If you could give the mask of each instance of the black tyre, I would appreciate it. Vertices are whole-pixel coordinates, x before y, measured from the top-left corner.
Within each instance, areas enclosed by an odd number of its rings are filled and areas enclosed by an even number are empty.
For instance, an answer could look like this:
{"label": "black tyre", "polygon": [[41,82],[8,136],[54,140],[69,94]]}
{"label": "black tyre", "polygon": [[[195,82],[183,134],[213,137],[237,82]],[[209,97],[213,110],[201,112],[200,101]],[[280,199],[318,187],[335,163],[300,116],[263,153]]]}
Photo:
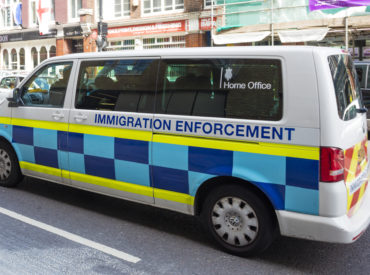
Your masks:
{"label": "black tyre", "polygon": [[15,186],[21,181],[22,177],[19,166],[19,163],[14,151],[11,147],[11,146],[4,142],[0,141],[0,186],[9,187],[13,187]]}
{"label": "black tyre", "polygon": [[264,200],[248,189],[238,185],[224,185],[215,189],[209,194],[205,200],[201,214],[202,221],[206,229],[221,247],[226,251],[233,254],[244,256],[253,256],[267,249],[274,239],[276,235],[276,230],[277,226],[272,212]]}

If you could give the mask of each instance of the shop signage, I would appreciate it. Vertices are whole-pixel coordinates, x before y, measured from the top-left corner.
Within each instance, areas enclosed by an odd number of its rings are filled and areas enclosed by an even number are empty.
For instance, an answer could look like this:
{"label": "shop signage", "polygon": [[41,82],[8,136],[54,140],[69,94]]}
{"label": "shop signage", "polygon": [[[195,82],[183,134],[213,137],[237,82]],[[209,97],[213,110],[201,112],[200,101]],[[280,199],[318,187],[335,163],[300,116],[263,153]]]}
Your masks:
{"label": "shop signage", "polygon": [[311,11],[315,10],[326,9],[339,8],[343,8],[361,6],[365,6],[370,5],[370,0],[309,0],[309,7]]}
{"label": "shop signage", "polygon": [[[199,21],[199,26],[200,30],[205,31],[211,30],[211,17],[207,17],[209,18],[200,18]],[[217,25],[216,24],[216,19],[217,21],[216,17],[213,17],[213,26]]]}
{"label": "shop signage", "polygon": [[113,28],[108,29],[108,33],[107,38],[119,37],[129,36],[144,35],[157,34],[162,33],[181,32],[185,32],[185,20],[180,21],[176,21],[159,23],[147,24],[132,26],[128,26]]}
{"label": "shop signage", "polygon": [[67,27],[63,28],[64,36],[65,37],[71,37],[78,36],[82,36],[82,31],[83,33],[81,26],[75,26],[73,27]]}
{"label": "shop signage", "polygon": [[21,32],[6,34],[0,35],[0,43],[9,42],[25,41],[30,40],[35,40],[49,38],[55,37],[57,33],[57,30],[55,29],[51,30],[50,29],[50,33],[45,35],[40,35],[38,31],[26,32]]}

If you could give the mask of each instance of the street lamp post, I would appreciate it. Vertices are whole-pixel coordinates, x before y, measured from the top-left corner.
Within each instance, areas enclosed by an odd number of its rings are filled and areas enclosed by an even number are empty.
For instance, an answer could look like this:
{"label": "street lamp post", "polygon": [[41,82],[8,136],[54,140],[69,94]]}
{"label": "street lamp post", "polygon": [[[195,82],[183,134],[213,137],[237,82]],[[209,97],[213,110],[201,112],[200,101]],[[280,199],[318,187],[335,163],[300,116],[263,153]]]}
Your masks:
{"label": "street lamp post", "polygon": [[107,23],[103,22],[103,11],[102,0],[99,0],[99,14],[98,31],[98,35],[96,43],[98,47],[98,51],[101,52],[107,45],[106,37],[108,28]]}

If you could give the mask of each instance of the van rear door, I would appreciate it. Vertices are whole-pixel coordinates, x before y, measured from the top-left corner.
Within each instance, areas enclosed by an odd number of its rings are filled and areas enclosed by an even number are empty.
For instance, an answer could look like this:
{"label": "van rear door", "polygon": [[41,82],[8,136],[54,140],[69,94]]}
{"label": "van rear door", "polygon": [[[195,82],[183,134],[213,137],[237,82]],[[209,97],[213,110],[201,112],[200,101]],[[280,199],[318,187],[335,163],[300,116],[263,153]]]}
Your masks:
{"label": "van rear door", "polygon": [[[347,191],[347,215],[352,216],[360,206],[361,200],[368,184],[367,177],[368,163],[367,144],[366,113],[360,92],[360,86],[356,75],[355,68],[349,55],[345,54],[340,54],[336,55],[329,55],[328,60],[334,87],[336,100],[337,110],[339,116],[339,120],[336,124],[338,129],[333,129],[333,132],[338,131],[337,135],[342,150],[342,155],[344,166],[342,170],[344,173],[344,181]],[[332,172],[333,173],[341,173],[340,169]]]}

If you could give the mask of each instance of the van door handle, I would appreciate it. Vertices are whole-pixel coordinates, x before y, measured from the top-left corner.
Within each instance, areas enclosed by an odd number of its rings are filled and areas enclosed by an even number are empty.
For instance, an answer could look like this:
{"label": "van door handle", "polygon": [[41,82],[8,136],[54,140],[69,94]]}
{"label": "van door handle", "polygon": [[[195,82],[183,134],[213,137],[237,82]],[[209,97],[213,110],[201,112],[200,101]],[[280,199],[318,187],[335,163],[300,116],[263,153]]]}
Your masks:
{"label": "van door handle", "polygon": [[55,120],[59,120],[64,118],[65,117],[63,113],[57,112],[55,113],[53,113],[52,116]]}
{"label": "van door handle", "polygon": [[87,116],[82,114],[77,114],[79,115],[75,115],[74,118],[76,121],[80,122],[87,119]]}

